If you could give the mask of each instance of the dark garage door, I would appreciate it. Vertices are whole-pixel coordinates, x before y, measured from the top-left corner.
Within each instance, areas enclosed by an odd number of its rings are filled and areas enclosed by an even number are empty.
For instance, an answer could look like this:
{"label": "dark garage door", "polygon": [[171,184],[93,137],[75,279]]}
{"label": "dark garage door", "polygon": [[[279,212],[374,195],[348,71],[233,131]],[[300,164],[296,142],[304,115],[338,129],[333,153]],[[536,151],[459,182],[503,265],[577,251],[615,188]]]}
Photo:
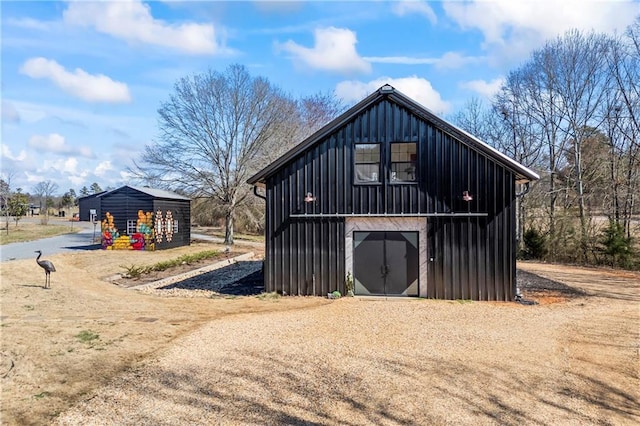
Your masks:
{"label": "dark garage door", "polygon": [[355,231],[353,237],[354,244],[353,255],[355,290],[356,294],[364,295],[368,294],[377,295],[397,295],[418,296],[419,263],[418,232],[377,231],[371,232]]}

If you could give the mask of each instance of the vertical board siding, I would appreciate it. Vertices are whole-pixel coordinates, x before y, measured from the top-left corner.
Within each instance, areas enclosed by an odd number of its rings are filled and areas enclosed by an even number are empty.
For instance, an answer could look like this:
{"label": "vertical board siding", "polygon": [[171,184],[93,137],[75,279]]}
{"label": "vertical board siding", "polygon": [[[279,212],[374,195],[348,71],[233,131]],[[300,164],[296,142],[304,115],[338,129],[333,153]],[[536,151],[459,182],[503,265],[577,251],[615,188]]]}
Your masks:
{"label": "vertical board siding", "polygon": [[[276,171],[267,178],[265,289],[285,294],[320,295],[336,290],[343,292],[345,249],[344,219],[340,217],[291,217],[292,214],[357,214],[366,215],[436,213],[481,213],[487,216],[459,217],[427,217],[427,242],[429,262],[427,273],[427,295],[432,299],[512,300],[515,295],[515,243],[513,235],[515,187],[514,174],[480,152],[412,113],[403,106],[383,99],[361,113]],[[402,141],[418,143],[418,183],[390,185],[384,163],[389,159],[389,143]],[[381,143],[381,184],[354,185],[353,154],[354,143]],[[302,200],[309,191],[317,198],[308,204]],[[463,191],[469,191],[473,198],[470,203],[462,199]]]}

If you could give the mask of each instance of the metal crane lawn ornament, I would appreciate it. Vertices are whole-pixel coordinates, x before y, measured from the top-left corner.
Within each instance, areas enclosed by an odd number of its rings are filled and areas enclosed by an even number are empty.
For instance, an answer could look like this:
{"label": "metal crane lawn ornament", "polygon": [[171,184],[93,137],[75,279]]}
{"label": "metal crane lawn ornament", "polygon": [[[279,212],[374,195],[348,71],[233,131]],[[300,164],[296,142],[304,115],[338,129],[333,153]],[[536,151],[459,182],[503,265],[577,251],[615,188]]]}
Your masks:
{"label": "metal crane lawn ornament", "polygon": [[51,261],[47,260],[39,260],[43,253],[39,250],[34,252],[39,254],[36,259],[37,264],[44,269],[45,273],[45,284],[44,288],[49,290],[50,286],[50,273],[56,271],[55,267]]}

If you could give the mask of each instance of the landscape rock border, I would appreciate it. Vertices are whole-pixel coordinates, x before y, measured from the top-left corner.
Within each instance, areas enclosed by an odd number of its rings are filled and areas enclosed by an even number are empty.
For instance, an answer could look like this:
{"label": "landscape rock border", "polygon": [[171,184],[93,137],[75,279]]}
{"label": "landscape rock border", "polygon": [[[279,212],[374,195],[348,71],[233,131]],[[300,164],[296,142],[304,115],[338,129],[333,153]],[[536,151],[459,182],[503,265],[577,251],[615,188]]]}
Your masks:
{"label": "landscape rock border", "polygon": [[136,286],[129,287],[129,289],[136,290],[148,290],[157,289],[206,273],[211,272],[238,262],[254,259],[255,255],[252,251],[238,256],[220,261],[210,265],[170,277],[148,283],[141,284]]}

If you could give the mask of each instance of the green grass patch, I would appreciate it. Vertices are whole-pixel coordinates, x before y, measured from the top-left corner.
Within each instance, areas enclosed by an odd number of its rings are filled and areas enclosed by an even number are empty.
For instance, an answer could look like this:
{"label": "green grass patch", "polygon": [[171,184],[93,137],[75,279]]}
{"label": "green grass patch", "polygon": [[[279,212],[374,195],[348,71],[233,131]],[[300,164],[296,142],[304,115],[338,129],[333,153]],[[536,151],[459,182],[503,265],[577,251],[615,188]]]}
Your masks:
{"label": "green grass patch", "polygon": [[83,330],[75,336],[75,337],[79,339],[79,341],[83,343],[87,343],[91,342],[100,338],[98,334],[93,332],[89,330]]}
{"label": "green grass patch", "polygon": [[51,393],[44,391],[40,393],[32,396],[36,399],[40,399],[44,398],[51,395],[49,394]]}
{"label": "green grass patch", "polygon": [[138,265],[120,266],[126,270],[127,277],[138,278],[143,275],[156,271],[162,271],[185,264],[189,265],[200,261],[218,257],[221,253],[216,250],[207,250],[191,254],[186,254],[174,259],[159,262],[152,265],[142,266]]}
{"label": "green grass patch", "polygon": [[282,296],[279,294],[275,292],[271,292],[267,293],[266,292],[258,295],[255,297],[261,300],[277,300],[281,298]]}
{"label": "green grass patch", "polygon": [[10,222],[8,235],[6,229],[0,230],[0,245],[8,244],[12,243],[30,241],[71,233],[79,232],[81,228],[76,224],[73,229],[71,225],[58,225],[50,224],[46,225],[31,223],[20,223],[16,229],[15,222]]}

